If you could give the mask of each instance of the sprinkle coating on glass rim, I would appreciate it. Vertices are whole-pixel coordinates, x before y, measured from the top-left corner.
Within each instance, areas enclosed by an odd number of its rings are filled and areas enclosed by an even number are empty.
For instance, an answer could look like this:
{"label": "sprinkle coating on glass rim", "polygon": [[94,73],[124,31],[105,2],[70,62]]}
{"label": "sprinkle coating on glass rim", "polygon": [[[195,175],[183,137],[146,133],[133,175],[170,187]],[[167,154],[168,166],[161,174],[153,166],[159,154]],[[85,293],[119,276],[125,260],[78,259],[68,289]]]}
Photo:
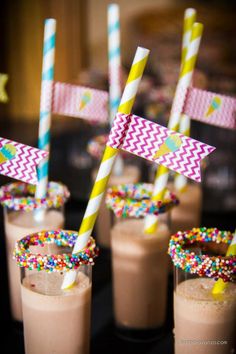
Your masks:
{"label": "sprinkle coating on glass rim", "polygon": [[57,246],[64,247],[68,246],[72,249],[76,241],[79,236],[78,232],[69,230],[50,230],[48,231],[42,231],[28,235],[16,242],[15,248],[13,252],[13,257],[16,261],[19,267],[23,267],[29,270],[37,270],[39,271],[44,270],[48,272],[75,270],[80,266],[87,264],[94,265],[94,259],[98,254],[98,249],[94,240],[91,236],[86,246],[82,250],[75,254],[71,253],[55,254],[42,255],[38,253],[32,253],[29,247],[32,246],[43,246],[46,244],[50,244],[55,243]]}
{"label": "sprinkle coating on glass rim", "polygon": [[181,232],[181,230],[171,237],[169,244],[168,254],[170,255],[175,266],[183,270],[192,274],[197,274],[200,276],[206,276],[218,280],[220,277],[225,282],[229,281],[234,282],[236,281],[236,255],[227,256],[210,256],[206,254],[197,254],[186,247],[191,246],[195,243],[200,243],[214,242],[218,244],[222,243],[230,245],[233,235],[230,231],[221,231],[216,228],[209,228],[203,227],[201,228],[194,228],[191,230]]}
{"label": "sprinkle coating on glass rim", "polygon": [[16,182],[5,185],[0,188],[0,202],[3,206],[16,211],[32,211],[37,209],[56,208],[63,206],[69,197],[70,193],[66,186],[59,182],[54,182],[52,181],[48,183],[47,194],[46,198],[36,198],[34,197],[36,189],[36,186],[22,182]]}
{"label": "sprinkle coating on glass rim", "polygon": [[175,194],[171,192],[167,189],[164,197],[164,201],[155,201],[151,200],[153,189],[153,184],[145,183],[137,183],[135,184],[123,184],[114,186],[108,189],[106,199],[106,204],[108,208],[112,210],[117,217],[136,217],[134,218],[144,217],[149,214],[157,215],[165,212],[169,210],[174,206],[179,204],[179,201]]}

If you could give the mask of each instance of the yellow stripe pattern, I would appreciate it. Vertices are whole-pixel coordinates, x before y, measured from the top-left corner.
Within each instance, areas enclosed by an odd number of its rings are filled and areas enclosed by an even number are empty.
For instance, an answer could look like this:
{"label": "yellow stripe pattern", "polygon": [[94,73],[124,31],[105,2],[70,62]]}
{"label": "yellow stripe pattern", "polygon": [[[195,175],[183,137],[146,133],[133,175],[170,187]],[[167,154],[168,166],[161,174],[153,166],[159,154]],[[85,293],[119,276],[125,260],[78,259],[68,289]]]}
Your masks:
{"label": "yellow stripe pattern", "polygon": [[187,8],[185,12],[184,17],[183,34],[182,45],[181,62],[181,66],[183,66],[187,52],[191,36],[192,28],[193,25],[196,20],[196,10],[191,8]]}
{"label": "yellow stripe pattern", "polygon": [[[179,132],[183,134],[183,135],[190,136],[190,126],[191,122],[190,117],[186,116],[188,115],[182,114],[180,120]],[[186,191],[187,187],[187,178],[184,176],[176,173],[175,178],[175,189],[182,193]],[[200,41],[202,33],[202,28],[196,28],[195,26],[195,30],[190,29],[192,33],[191,36],[191,41]],[[197,55],[196,51],[194,55],[190,58],[186,64],[185,72],[191,71],[192,70],[193,71],[195,64]],[[187,9],[185,13],[186,17],[186,13],[189,13],[189,20],[187,20],[185,16],[184,25],[185,28],[185,19],[188,23],[188,26],[190,26],[192,19],[196,17],[196,11],[192,9]],[[190,40],[188,44],[187,42],[186,44],[188,48],[190,44]],[[182,68],[184,64],[185,63],[182,63]],[[185,61],[186,59],[186,55],[184,59]],[[185,39],[186,41],[186,37],[184,37]],[[193,22],[192,25],[193,27]],[[182,71],[181,74],[182,76]]]}
{"label": "yellow stripe pattern", "polygon": [[[215,283],[213,288],[212,290],[212,294],[217,296],[222,294],[226,288],[227,287],[227,283],[222,280],[223,279],[218,279]],[[229,247],[228,248],[226,255],[226,256],[235,255],[236,255],[236,232],[235,230],[234,236]]]}
{"label": "yellow stripe pattern", "polygon": [[[92,232],[98,213],[101,201],[107,185],[118,150],[106,145],[104,154],[98,172],[91,194],[79,231],[79,235],[72,253],[76,253],[85,247]],[[118,110],[118,112],[127,114],[131,113],[131,111],[138,88],[140,82],[145,68],[149,53],[147,49],[138,47],[127,81],[120,103]],[[62,287],[64,289],[70,288],[76,278],[76,271],[71,271],[65,276]]]}
{"label": "yellow stripe pattern", "polygon": [[[195,23],[192,28],[192,32],[188,50],[185,57],[185,61],[183,63],[179,78],[172,106],[172,109],[168,125],[168,128],[178,132],[180,118],[181,114],[173,110],[176,105],[176,101],[180,99],[176,93],[177,93],[179,89],[183,89],[188,88],[191,83],[193,72],[195,66],[202,33],[203,29],[203,25],[199,23]],[[153,198],[160,200],[163,200],[168,180],[168,169],[164,166],[159,166],[156,175],[154,185],[154,191]],[[158,224],[158,218],[152,215],[148,215],[145,219],[145,226],[144,233],[154,233],[157,228]]]}

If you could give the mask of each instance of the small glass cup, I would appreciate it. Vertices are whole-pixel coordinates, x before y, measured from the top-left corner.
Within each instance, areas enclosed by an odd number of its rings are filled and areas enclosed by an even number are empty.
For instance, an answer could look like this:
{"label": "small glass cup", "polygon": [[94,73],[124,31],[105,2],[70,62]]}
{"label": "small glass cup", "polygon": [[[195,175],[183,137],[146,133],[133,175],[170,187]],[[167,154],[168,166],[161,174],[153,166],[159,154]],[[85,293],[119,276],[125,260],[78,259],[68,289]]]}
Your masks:
{"label": "small glass cup", "polygon": [[[188,244],[188,249],[192,253],[185,253],[186,247],[183,252],[179,249],[177,253],[174,251],[172,238],[177,236],[172,236],[170,243],[172,259],[177,263],[182,259],[180,263],[184,268],[184,263],[187,269],[183,270],[179,267],[175,267],[174,278],[174,326],[175,348],[175,354],[227,354],[234,353],[235,344],[236,312],[236,284],[232,282],[228,282],[227,286],[221,294],[213,294],[212,291],[218,271],[221,267],[218,262],[220,254],[225,254],[225,248],[223,248],[223,244],[228,238],[225,231],[221,236],[217,229],[210,229],[203,228],[199,229],[193,229],[195,234],[204,235],[208,235],[209,237],[205,244],[202,239],[198,239],[198,243],[197,248]],[[226,271],[231,261],[236,262],[228,257],[221,257],[226,260],[223,266]],[[214,233],[219,235],[217,243],[213,244],[216,240],[210,236]],[[185,262],[190,260],[196,269],[192,269],[190,274],[191,266]],[[203,255],[205,247],[207,247],[207,252],[214,256],[209,256]],[[179,236],[185,235],[190,232],[181,232]],[[199,277],[199,272],[204,275]],[[202,247],[198,247],[200,242]],[[207,274],[213,277],[205,276]]]}
{"label": "small glass cup", "polygon": [[[96,222],[96,239],[99,245],[100,246],[105,248],[110,249],[111,245],[111,234],[110,234],[113,223],[112,215],[106,207],[104,198],[99,209],[99,213]],[[136,183],[140,180],[140,171],[138,167],[133,165],[125,165],[123,171],[122,175],[118,175],[112,174],[109,181],[109,186],[121,184]],[[97,178],[96,177],[97,171],[93,172],[93,179]]]}
{"label": "small glass cup", "polygon": [[202,202],[202,187],[199,183],[193,182],[188,182],[186,187],[184,191],[179,191],[175,190],[174,185],[174,181],[168,182],[168,188],[176,193],[180,201],[180,205],[172,210],[171,215],[171,233],[174,234],[180,230],[188,230],[194,227],[199,227],[201,224]]}
{"label": "small glass cup", "polygon": [[[117,333],[120,336],[136,341],[149,341],[161,335],[166,318],[167,293],[168,275],[168,257],[167,252],[170,233],[170,213],[167,206],[169,202],[173,207],[173,199],[169,199],[165,209],[159,201],[157,209],[161,213],[158,217],[158,226],[156,230],[153,234],[144,233],[144,218],[150,207],[145,208],[143,203],[139,200],[142,206],[146,211],[141,215],[133,209],[126,207],[122,200],[123,210],[126,217],[122,222],[115,223],[111,231],[112,260],[114,313]],[[141,194],[145,199],[148,194],[150,199],[152,186],[147,184],[138,184],[132,187],[136,194],[141,198]],[[131,193],[132,189],[131,185],[115,186],[113,190],[125,198],[125,193],[130,202]],[[112,211],[118,211],[118,216],[121,210],[117,204]],[[110,188],[110,191],[113,202],[115,195]],[[142,190],[142,194],[138,192]]]}
{"label": "small glass cup", "polygon": [[[71,254],[70,248],[73,246],[78,236],[78,232],[72,231],[61,230],[57,231],[44,231],[26,236],[17,243],[14,253],[15,258],[19,266],[21,266],[21,292],[23,315],[24,336],[25,350],[25,354],[46,354],[50,353],[65,354],[89,354],[91,311],[91,294],[93,258],[97,255],[97,251],[94,240],[91,238],[85,248],[76,255]],[[44,255],[29,253],[28,251],[30,244],[32,251],[37,244],[43,246],[54,241],[58,246],[58,254],[48,254]],[[65,274],[68,270],[77,272],[76,280],[72,287],[65,289],[61,289]]]}
{"label": "small glass cup", "polygon": [[[20,272],[12,258],[12,254],[16,241],[26,235],[44,229],[58,229],[63,228],[65,219],[64,216],[64,204],[69,196],[69,192],[65,186],[59,183],[53,182],[49,182],[48,189],[48,194],[46,198],[39,199],[35,199],[34,196],[35,187],[21,182],[16,182],[2,187],[0,193],[0,200],[4,208],[4,223],[6,243],[10,299],[11,311],[13,319],[17,322],[22,322],[22,311],[20,291]],[[35,219],[35,214],[39,209],[43,214],[43,218],[39,221]]]}

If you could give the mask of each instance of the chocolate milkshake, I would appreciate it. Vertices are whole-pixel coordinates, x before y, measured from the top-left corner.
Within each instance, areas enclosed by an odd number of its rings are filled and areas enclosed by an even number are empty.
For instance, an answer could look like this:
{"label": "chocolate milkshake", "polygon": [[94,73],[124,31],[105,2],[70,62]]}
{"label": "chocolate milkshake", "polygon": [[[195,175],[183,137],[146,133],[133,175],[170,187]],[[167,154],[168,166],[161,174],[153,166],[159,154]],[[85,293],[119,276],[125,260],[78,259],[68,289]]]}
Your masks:
{"label": "chocolate milkshake", "polygon": [[24,329],[25,351],[26,354],[47,354],[51,353],[60,354],[89,354],[90,315],[91,301],[91,283],[89,276],[80,271],[77,277],[76,285],[68,290],[60,290],[64,275],[57,272],[50,274],[46,274],[43,272],[35,273],[24,278],[21,287]]}
{"label": "chocolate milkshake", "polygon": [[[98,252],[94,239],[90,237],[85,247],[78,254],[71,254],[78,237],[78,232],[69,230],[48,230],[28,235],[17,242],[14,249],[14,258],[18,266],[21,267],[21,288],[23,315],[24,337],[26,354],[89,354],[90,322],[91,294],[92,264],[93,265]],[[37,248],[39,244],[43,247],[53,244],[61,247],[57,247],[58,253],[52,254],[38,253]],[[66,289],[64,286],[64,280],[69,271],[75,272],[76,278]],[[31,246],[31,252],[28,251]]]}
{"label": "chocolate milkshake", "polygon": [[[102,202],[99,209],[99,212],[96,223],[96,232],[97,240],[98,244],[109,249],[111,244],[111,239],[110,232],[112,225],[112,217],[111,212],[107,209],[103,198]],[[137,183],[140,177],[140,173],[139,169],[135,166],[125,166],[122,176],[117,176],[113,174],[111,176],[108,183],[108,187],[115,185],[133,183]],[[93,179],[97,178],[96,177],[96,171],[93,175]]]}
{"label": "chocolate milkshake", "polygon": [[162,326],[165,322],[166,308],[167,284],[167,264],[168,260],[167,249],[170,232],[166,224],[160,222],[157,231],[152,235],[143,234],[144,226],[144,219],[129,219],[119,223],[115,224],[111,231],[113,282],[114,310],[116,323],[118,327],[136,330],[156,329]]}
{"label": "chocolate milkshake", "polygon": [[[171,233],[173,234],[181,230],[186,230],[191,229],[194,227],[199,227],[201,222],[202,195],[202,190],[200,185],[196,183],[188,183],[186,191],[177,193],[180,200],[179,206],[171,211]],[[170,189],[173,189],[173,185],[170,184]]]}
{"label": "chocolate milkshake", "polygon": [[14,319],[18,321],[22,321],[22,307],[21,303],[20,280],[20,270],[16,265],[12,257],[12,254],[16,241],[25,236],[32,233],[37,232],[44,229],[58,229],[63,228],[64,224],[64,216],[62,211],[50,210],[45,213],[44,221],[40,222],[36,222],[34,218],[34,212],[27,212],[13,211],[9,212],[5,207],[4,212],[4,222],[6,242],[7,254],[8,273],[10,293],[10,302],[12,315]]}
{"label": "chocolate milkshake", "polygon": [[175,266],[174,317],[175,354],[230,354],[235,352],[236,308],[236,285],[235,280],[236,258],[234,248],[231,248],[231,244],[234,240],[235,236],[229,231],[221,231],[216,228],[210,228],[202,227],[180,232],[171,236],[169,244],[168,252]]}
{"label": "chocolate milkshake", "polygon": [[197,278],[195,279],[189,279],[179,284],[174,293],[174,317],[175,327],[174,331],[175,337],[175,354],[227,354],[234,353],[236,322],[236,284],[229,283],[222,297],[217,300],[213,296],[211,292],[214,284],[214,279],[204,278]]}
{"label": "chocolate milkshake", "polygon": [[[12,258],[13,249],[17,240],[31,233],[47,229],[58,229],[63,227],[64,223],[64,213],[63,208],[65,203],[69,196],[69,192],[63,184],[56,182],[49,182],[47,194],[45,198],[34,198],[35,186],[30,185],[22,182],[15,182],[1,187],[0,192],[0,201],[4,208],[4,220],[8,269],[8,273],[10,292],[10,302],[13,319],[22,322],[22,312],[20,290],[20,272]],[[42,211],[43,219],[40,221],[36,220],[35,215],[39,210]],[[53,252],[57,245],[49,245],[45,249],[46,252]],[[43,250],[39,247],[38,251],[39,253]]]}

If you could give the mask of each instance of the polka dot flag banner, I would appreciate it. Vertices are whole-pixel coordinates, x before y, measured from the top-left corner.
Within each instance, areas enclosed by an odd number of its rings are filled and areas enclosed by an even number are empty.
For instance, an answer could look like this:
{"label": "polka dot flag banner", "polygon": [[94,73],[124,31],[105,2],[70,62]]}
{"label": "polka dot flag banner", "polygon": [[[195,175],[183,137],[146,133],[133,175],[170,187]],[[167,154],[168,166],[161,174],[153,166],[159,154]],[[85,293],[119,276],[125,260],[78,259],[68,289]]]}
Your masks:
{"label": "polka dot flag banner", "polygon": [[201,182],[200,164],[201,160],[215,150],[215,148],[169,129],[140,117],[130,114],[117,113],[113,126],[110,133],[107,145],[111,146],[111,147],[124,150],[151,161],[163,165],[168,168],[198,182]]}
{"label": "polka dot flag banner", "polygon": [[85,119],[91,122],[98,123],[103,123],[108,122],[108,93],[105,91],[74,85],[58,82],[54,82],[52,105],[52,113]]}

